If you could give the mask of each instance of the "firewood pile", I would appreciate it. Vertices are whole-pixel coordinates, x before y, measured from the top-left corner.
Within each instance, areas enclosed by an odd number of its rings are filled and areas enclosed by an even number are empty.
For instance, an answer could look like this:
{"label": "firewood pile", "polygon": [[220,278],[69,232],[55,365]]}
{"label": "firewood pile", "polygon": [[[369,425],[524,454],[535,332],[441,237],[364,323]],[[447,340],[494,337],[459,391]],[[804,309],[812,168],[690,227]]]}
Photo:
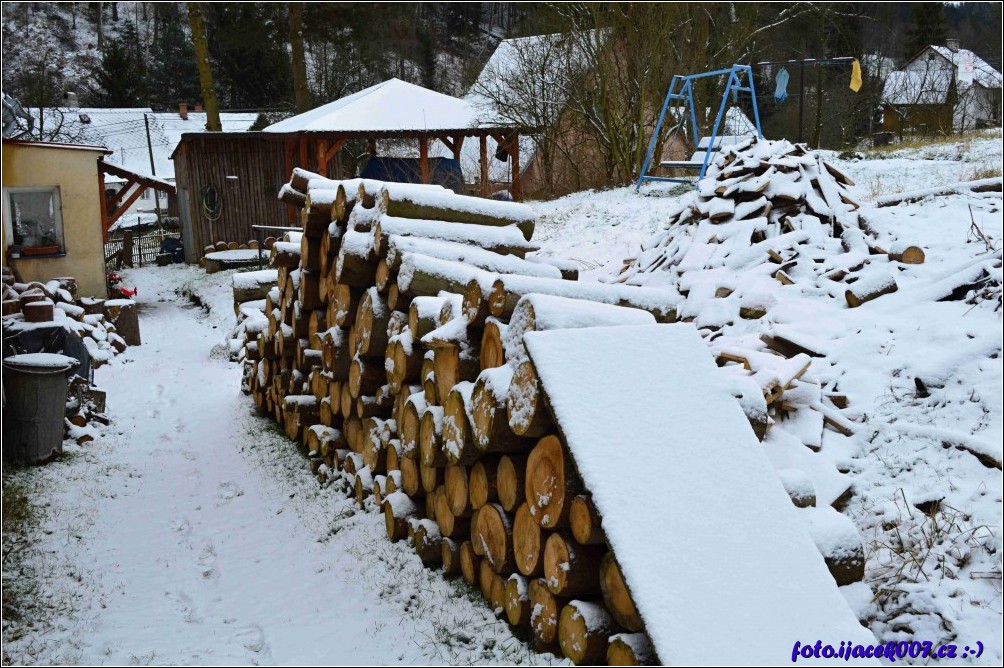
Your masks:
{"label": "firewood pile", "polygon": [[[78,335],[88,351],[92,367],[97,368],[105,364],[113,357],[124,352],[128,345],[139,343],[138,315],[135,303],[129,300],[76,299],[77,283],[73,277],[56,278],[46,282],[18,283],[6,269],[3,276],[3,327],[6,338],[19,332],[48,324],[59,326]],[[109,420],[105,413],[105,392],[96,388],[81,376],[74,376],[70,382],[67,395],[65,427],[65,436],[82,444],[93,440],[96,433],[91,426],[95,423],[107,425]]]}
{"label": "firewood pile", "polygon": [[[584,282],[568,264],[534,256],[532,211],[523,205],[461,196],[437,187],[358,180],[335,182],[296,168],[278,198],[301,208],[302,232],[288,233],[269,249],[274,284],[265,272],[234,280],[235,309],[245,362],[244,388],[260,412],[273,418],[308,454],[310,468],[322,484],[345,488],[363,508],[382,511],[390,540],[407,540],[424,564],[478,587],[497,614],[528,635],[538,650],[560,652],[576,663],[649,663],[657,660],[603,531],[602,520],[563,443],[522,340],[526,332],[562,328],[674,322],[684,301],[672,291],[640,286]],[[797,369],[776,383],[791,392],[803,374]],[[805,485],[792,485],[807,506]]]}

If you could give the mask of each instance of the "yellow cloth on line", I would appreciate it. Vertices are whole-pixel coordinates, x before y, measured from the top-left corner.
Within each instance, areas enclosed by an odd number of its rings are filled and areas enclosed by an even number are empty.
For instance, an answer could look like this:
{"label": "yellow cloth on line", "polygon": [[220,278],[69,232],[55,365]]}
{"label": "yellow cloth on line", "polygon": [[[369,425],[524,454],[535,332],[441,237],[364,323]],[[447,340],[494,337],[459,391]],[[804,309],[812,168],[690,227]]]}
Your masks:
{"label": "yellow cloth on line", "polygon": [[850,89],[854,92],[858,92],[862,86],[862,73],[860,64],[858,60],[854,59],[852,63],[852,72],[850,84]]}

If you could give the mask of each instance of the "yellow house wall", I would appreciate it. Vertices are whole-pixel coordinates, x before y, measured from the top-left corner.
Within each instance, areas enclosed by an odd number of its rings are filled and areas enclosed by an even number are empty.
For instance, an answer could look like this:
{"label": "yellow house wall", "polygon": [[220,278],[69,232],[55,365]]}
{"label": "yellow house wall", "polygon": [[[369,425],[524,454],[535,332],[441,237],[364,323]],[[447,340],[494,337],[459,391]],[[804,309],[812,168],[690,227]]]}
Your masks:
{"label": "yellow house wall", "polygon": [[[98,183],[97,159],[101,153],[95,150],[71,149],[4,143],[2,150],[2,187],[36,187],[59,186],[65,257],[45,258],[19,258],[12,261],[23,281],[46,281],[56,277],[72,276],[76,278],[79,286],[78,296],[107,297],[100,197]],[[7,261],[7,246],[6,229],[10,213],[5,206],[3,213],[4,222],[3,241],[5,265]]]}

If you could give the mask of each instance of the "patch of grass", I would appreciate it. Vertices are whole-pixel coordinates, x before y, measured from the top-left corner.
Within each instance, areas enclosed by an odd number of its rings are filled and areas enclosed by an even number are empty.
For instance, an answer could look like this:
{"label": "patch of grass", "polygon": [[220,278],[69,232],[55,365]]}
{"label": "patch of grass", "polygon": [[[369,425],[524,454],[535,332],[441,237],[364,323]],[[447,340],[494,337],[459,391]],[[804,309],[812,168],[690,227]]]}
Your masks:
{"label": "patch of grass", "polygon": [[987,179],[1004,176],[1004,170],[998,165],[981,165],[974,167],[963,175],[961,181],[970,181]]}
{"label": "patch of grass", "polygon": [[32,500],[27,486],[11,468],[4,465],[2,475],[2,561],[4,577],[4,589],[2,613],[6,632],[8,622],[16,623],[25,619],[35,597],[36,586],[34,580],[27,571],[27,555],[37,540],[40,512]]}

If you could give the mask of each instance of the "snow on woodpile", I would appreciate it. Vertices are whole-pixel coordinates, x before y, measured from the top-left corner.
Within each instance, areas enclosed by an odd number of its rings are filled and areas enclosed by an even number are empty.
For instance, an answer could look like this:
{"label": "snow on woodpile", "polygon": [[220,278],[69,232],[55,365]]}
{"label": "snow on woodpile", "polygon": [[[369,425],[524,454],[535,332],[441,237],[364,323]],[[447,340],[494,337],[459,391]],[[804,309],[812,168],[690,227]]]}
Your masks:
{"label": "snow on woodpile", "polygon": [[[418,560],[479,587],[492,610],[533,634],[537,644],[579,663],[631,660],[644,663],[656,660],[645,632],[649,611],[634,608],[631,583],[625,584],[588,481],[580,479],[562,441],[563,430],[523,344],[534,332],[584,331],[617,325],[647,325],[675,320],[687,298],[679,289],[578,281],[576,269],[563,259],[529,262],[535,221],[524,205],[463,197],[435,187],[326,180],[297,168],[281,193],[284,202],[298,208],[302,229],[271,246],[275,286],[264,273],[236,280],[235,287],[254,289],[257,299],[234,305],[240,321],[234,338],[245,364],[244,389],[261,413],[273,417],[290,437],[306,445],[310,470],[324,487],[354,497],[363,509],[382,511],[390,540],[408,540]],[[771,406],[782,399],[801,408],[797,433],[818,444],[825,414],[842,425],[846,421],[805,377],[812,358],[802,350],[789,359],[746,344],[741,350],[756,368],[748,374],[717,372],[733,414],[766,429]],[[793,487],[802,506],[812,493],[830,501],[843,491],[837,471],[826,470]],[[616,354],[615,346],[582,353],[574,366],[587,375],[595,358]],[[793,514],[791,531],[801,531],[823,578],[829,578],[821,555]],[[705,317],[720,323],[730,315],[709,310]],[[590,405],[593,412],[614,423],[606,409]],[[650,372],[670,378],[657,360]],[[591,380],[602,385],[615,376],[601,374]],[[617,445],[626,454],[634,448],[629,439]],[[771,477],[782,501],[786,487]]]}
{"label": "snow on woodpile", "polygon": [[[667,663],[703,663],[713,654],[715,661],[739,665],[787,661],[794,638],[816,637],[822,628],[842,639],[858,643],[874,643],[842,598],[813,541],[693,326],[655,325],[647,326],[546,331],[527,334],[525,342],[575,465],[602,520],[603,529],[660,660]],[[828,550],[837,554],[843,543],[837,530],[818,528]]]}

